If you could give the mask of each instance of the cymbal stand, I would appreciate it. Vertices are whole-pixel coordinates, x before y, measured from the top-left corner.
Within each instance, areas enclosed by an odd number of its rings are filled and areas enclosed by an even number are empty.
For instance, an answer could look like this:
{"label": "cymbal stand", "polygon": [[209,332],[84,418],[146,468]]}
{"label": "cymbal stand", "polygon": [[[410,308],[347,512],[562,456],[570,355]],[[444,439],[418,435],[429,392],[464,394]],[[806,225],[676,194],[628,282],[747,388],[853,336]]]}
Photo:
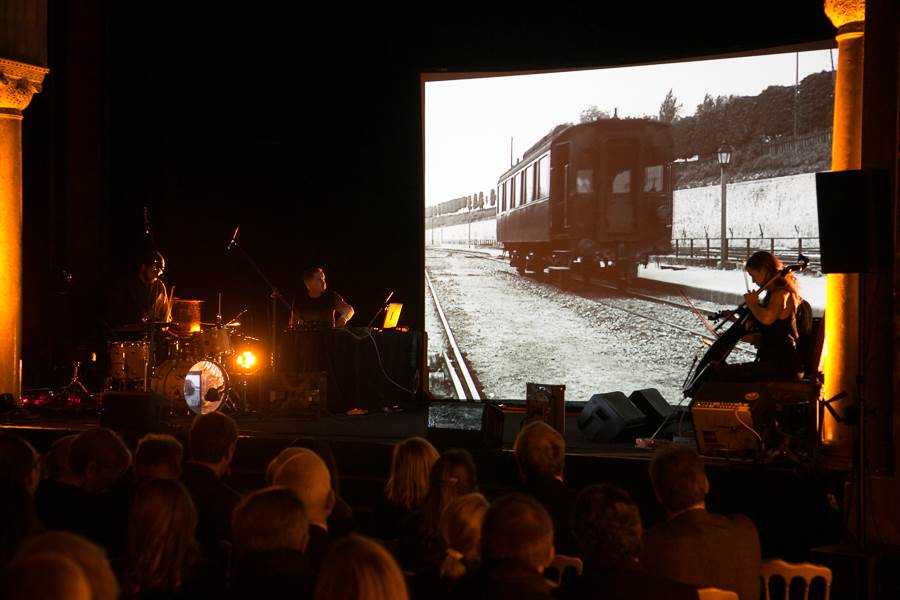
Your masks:
{"label": "cymbal stand", "polygon": [[277,335],[277,306],[279,299],[284,307],[289,310],[291,306],[284,297],[271,282],[248,253],[244,249],[235,236],[228,248],[236,247],[250,264],[267,286],[269,291],[267,296],[271,301],[271,337],[270,360],[270,368],[274,373]]}

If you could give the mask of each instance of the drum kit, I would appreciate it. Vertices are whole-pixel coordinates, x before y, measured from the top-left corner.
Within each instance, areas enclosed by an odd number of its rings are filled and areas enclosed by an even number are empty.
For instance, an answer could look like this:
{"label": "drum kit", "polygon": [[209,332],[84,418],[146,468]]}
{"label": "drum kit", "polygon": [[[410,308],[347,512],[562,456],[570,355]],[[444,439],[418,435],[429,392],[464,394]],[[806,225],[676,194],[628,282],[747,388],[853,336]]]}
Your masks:
{"label": "drum kit", "polygon": [[200,300],[189,300],[174,298],[169,322],[128,325],[115,330],[119,333],[144,332],[143,339],[135,341],[115,341],[109,343],[110,366],[106,384],[106,390],[127,391],[151,391],[170,399],[175,413],[185,408],[196,414],[204,414],[217,411],[225,407],[235,411],[237,395],[232,389],[232,383],[227,366],[241,347],[259,340],[241,333],[239,319],[246,310],[227,322],[223,322],[219,313],[215,323],[202,323],[200,317]]}

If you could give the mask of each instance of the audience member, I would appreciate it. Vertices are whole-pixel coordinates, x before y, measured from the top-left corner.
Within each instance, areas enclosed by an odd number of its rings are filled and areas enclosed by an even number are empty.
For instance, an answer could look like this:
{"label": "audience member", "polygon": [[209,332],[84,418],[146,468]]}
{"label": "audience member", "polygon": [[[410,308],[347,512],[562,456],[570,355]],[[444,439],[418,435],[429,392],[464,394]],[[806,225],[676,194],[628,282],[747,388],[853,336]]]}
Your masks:
{"label": "audience member", "polygon": [[577,553],[577,546],[571,530],[570,517],[577,493],[566,485],[563,480],[565,453],[565,440],[561,434],[544,421],[533,421],[520,430],[514,442],[513,449],[516,462],[522,483],[522,491],[534,497],[545,507],[553,521],[555,535],[554,542],[557,553],[571,555]]}
{"label": "audience member", "polygon": [[91,588],[87,577],[74,561],[56,554],[52,554],[16,560],[5,568],[0,575],[0,597],[9,600],[33,600],[44,599],[91,600]]}
{"label": "audience member", "polygon": [[134,468],[136,481],[141,481],[153,478],[177,480],[181,478],[183,454],[183,445],[174,437],[167,434],[151,434],[146,435],[139,440],[134,456]]}
{"label": "audience member", "polygon": [[122,574],[123,586],[128,596],[140,598],[163,596],[193,597],[197,594],[222,595],[224,591],[224,565],[218,571],[207,563],[202,563],[199,545],[195,537],[197,525],[197,512],[187,491],[181,483],[173,479],[149,479],[138,487],[131,507],[128,531],[128,546],[127,563]]}
{"label": "audience member", "polygon": [[397,551],[398,560],[403,569],[418,574],[436,573],[445,555],[445,548],[440,531],[440,519],[444,509],[456,498],[477,491],[477,474],[475,465],[469,452],[463,449],[451,449],[444,452],[434,464],[430,472],[428,492],[422,504],[421,510],[414,511],[403,521]]}
{"label": "audience member", "polygon": [[308,598],[312,596],[315,575],[304,554],[309,538],[309,525],[303,503],[292,489],[285,487],[272,487],[250,493],[235,509],[232,520],[233,546],[230,592],[229,596],[233,598]]}
{"label": "audience member", "polygon": [[357,529],[352,508],[342,497],[340,490],[340,477],[335,457],[330,444],[325,440],[303,436],[292,441],[291,447],[300,447],[309,449],[316,453],[323,461],[328,469],[331,479],[332,489],[335,494],[335,505],[328,519],[329,530],[335,537],[342,537]]}
{"label": "audience member", "polygon": [[290,458],[278,471],[274,481],[276,485],[288,487],[295,492],[304,505],[309,525],[309,539],[305,554],[314,571],[318,572],[324,558],[335,539],[328,530],[328,518],[334,506],[335,495],[332,489],[329,472],[323,460],[311,450],[305,449]]}
{"label": "audience member", "polygon": [[582,576],[570,585],[563,585],[561,597],[574,600],[591,597],[598,590],[603,590],[603,596],[625,600],[641,600],[648,598],[697,600],[697,592],[692,586],[663,578],[642,569],[638,561],[641,545],[642,527],[639,509],[628,493],[613,485],[601,484],[587,487],[578,496],[572,513],[572,528],[579,544],[584,565]]}
{"label": "audience member", "polygon": [[481,532],[483,520],[490,506],[484,496],[478,493],[465,495],[453,501],[444,511],[440,523],[440,528],[446,551],[446,555],[440,567],[439,574],[442,578],[456,580],[479,567],[481,556]]}
{"label": "audience member", "polygon": [[[100,547],[85,538],[71,532],[51,531],[31,538],[25,542],[16,555],[15,560],[28,560],[49,555],[58,556],[73,561],[86,576],[90,587],[90,597],[94,600],[116,600],[119,596],[119,585],[108,560],[106,552]],[[67,595],[57,596],[48,595],[47,598],[56,597],[68,597]]]}
{"label": "audience member", "polygon": [[554,556],[552,520],[544,507],[535,499],[524,494],[515,493],[503,496],[492,503],[484,517],[481,542],[482,567],[475,575],[461,586],[457,597],[469,600],[492,599],[526,600],[552,599],[551,584],[543,577],[543,571],[552,563]]}
{"label": "audience member", "polygon": [[68,513],[68,508],[81,497],[78,478],[73,475],[69,463],[71,446],[78,435],[73,434],[57,438],[52,444],[43,458],[42,479],[35,494],[35,507],[41,520],[48,529],[60,529],[65,528],[65,520]]}
{"label": "audience member", "polygon": [[716,587],[734,591],[744,600],[755,600],[759,597],[760,545],[756,528],[750,519],[742,515],[725,516],[707,512],[704,500],[710,488],[701,457],[692,449],[681,447],[656,451],[650,466],[650,477],[656,496],[666,512],[667,520],[646,532],[641,562],[649,572],[699,587]]}
{"label": "audience member", "polygon": [[0,481],[0,528],[0,568],[10,562],[18,549],[28,538],[42,531],[42,526],[37,517],[34,505],[34,500],[28,489],[20,481]]}
{"label": "audience member", "polygon": [[191,496],[195,507],[200,507],[197,531],[197,538],[208,557],[218,559],[222,557],[222,543],[231,540],[230,526],[232,511],[240,500],[240,495],[222,480],[229,471],[238,438],[237,425],[231,417],[219,412],[196,416],[189,431],[189,446],[191,461],[184,462],[181,479]]}
{"label": "audience member", "polygon": [[31,444],[18,435],[4,430],[0,435],[0,482],[12,481],[21,484],[28,493],[33,495],[37,489],[41,476],[39,456]]}
{"label": "audience member", "polygon": [[426,439],[419,437],[412,437],[395,444],[393,448],[389,478],[385,487],[384,497],[376,508],[375,515],[376,528],[374,532],[379,538],[386,540],[397,539],[400,535],[401,522],[413,511],[420,508],[427,494],[430,470],[439,457],[437,450]]}
{"label": "audience member", "polygon": [[[114,557],[123,554],[126,548],[128,512],[132,490],[126,485],[130,482],[124,476],[131,467],[132,459],[131,453],[119,435],[111,429],[98,427],[83,431],[72,441],[69,453],[69,463],[72,479],[79,489],[50,499],[40,507],[46,509],[48,518],[44,523],[51,528],[68,530],[84,536],[102,546]],[[42,519],[46,515],[38,513]]]}
{"label": "audience member", "polygon": [[393,557],[378,543],[370,539],[354,534],[336,543],[324,562],[318,577],[314,598],[318,600],[408,600],[409,596],[403,574]]}

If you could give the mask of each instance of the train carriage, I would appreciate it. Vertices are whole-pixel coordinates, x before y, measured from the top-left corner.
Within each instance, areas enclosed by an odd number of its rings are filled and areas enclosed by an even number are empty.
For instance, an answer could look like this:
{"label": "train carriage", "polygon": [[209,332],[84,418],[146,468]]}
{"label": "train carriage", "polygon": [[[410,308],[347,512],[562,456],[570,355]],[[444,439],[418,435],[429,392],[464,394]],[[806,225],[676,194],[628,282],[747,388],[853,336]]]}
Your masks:
{"label": "train carriage", "polygon": [[604,269],[620,278],[629,279],[636,275],[638,263],[646,263],[650,254],[669,252],[671,243],[672,205],[671,162],[673,158],[671,125],[646,119],[606,119],[589,123],[557,127],[528,150],[520,161],[499,177],[497,192],[497,239],[509,253],[511,263],[520,273],[528,270],[542,272],[548,266],[577,267],[589,272]]}

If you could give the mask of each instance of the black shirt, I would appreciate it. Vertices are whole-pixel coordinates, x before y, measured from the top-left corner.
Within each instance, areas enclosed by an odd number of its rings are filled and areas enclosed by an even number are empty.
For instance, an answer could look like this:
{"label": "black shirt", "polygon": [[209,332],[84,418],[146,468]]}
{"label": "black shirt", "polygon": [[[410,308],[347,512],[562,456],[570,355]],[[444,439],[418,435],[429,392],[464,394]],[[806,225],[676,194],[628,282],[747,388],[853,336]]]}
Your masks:
{"label": "black shirt", "polygon": [[335,313],[338,308],[338,304],[344,302],[343,297],[331,290],[325,290],[318,298],[311,298],[308,293],[302,293],[296,299],[292,308],[291,323],[292,327],[303,329],[333,328],[335,324]]}

